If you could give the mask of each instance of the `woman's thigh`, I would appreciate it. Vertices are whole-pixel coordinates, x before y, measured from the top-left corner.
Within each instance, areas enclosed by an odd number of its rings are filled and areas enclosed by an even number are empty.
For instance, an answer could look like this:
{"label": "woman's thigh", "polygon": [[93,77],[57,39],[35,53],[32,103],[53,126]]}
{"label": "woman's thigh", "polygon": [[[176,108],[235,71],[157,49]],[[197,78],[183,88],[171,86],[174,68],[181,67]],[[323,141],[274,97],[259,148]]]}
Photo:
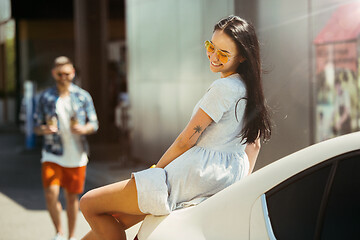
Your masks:
{"label": "woman's thigh", "polygon": [[142,221],[143,221],[146,216],[147,215],[132,215],[120,213],[117,213],[112,215],[117,221],[121,222],[125,229],[127,229]]}
{"label": "woman's thigh", "polygon": [[103,213],[111,214],[122,213],[128,215],[145,215],[139,210],[138,202],[136,184],[134,179],[129,179],[123,181],[104,186],[90,191],[85,194],[81,199],[80,205],[82,211],[89,211],[95,214],[105,214]]}

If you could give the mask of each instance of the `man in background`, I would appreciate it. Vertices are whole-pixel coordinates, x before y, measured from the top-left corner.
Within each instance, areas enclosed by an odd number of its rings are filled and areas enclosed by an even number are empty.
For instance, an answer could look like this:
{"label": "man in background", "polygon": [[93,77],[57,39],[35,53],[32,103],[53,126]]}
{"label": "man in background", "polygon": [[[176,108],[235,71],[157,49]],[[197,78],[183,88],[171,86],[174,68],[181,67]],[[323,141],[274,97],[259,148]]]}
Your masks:
{"label": "man in background", "polygon": [[69,235],[68,239],[74,240],[75,225],[77,216],[79,209],[79,195],[83,192],[84,188],[86,168],[88,161],[88,144],[85,138],[86,135],[96,132],[98,128],[98,122],[92,98],[89,93],[72,83],[75,76],[75,69],[73,63],[66,56],[62,56],[55,59],[52,71],[52,75],[55,80],[55,86],[46,89],[41,95],[37,104],[34,117],[35,121],[35,134],[43,136],[44,140],[42,152],[42,179],[47,207],[56,230],[56,234],[53,240],[65,240],[63,229],[61,223],[61,218],[62,206],[59,200],[60,187],[64,189],[68,222],[68,231]]}

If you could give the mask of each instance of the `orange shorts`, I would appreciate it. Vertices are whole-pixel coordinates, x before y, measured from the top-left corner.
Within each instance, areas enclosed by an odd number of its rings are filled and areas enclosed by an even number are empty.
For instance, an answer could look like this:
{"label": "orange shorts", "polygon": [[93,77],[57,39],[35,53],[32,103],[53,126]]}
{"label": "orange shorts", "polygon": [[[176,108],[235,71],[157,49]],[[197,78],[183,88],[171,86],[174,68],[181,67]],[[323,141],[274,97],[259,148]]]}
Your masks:
{"label": "orange shorts", "polygon": [[80,167],[71,168],[63,167],[55,163],[49,162],[43,162],[42,165],[42,177],[43,187],[46,188],[52,185],[58,185],[65,189],[70,193],[81,194],[84,190],[85,181],[86,173],[86,166]]}

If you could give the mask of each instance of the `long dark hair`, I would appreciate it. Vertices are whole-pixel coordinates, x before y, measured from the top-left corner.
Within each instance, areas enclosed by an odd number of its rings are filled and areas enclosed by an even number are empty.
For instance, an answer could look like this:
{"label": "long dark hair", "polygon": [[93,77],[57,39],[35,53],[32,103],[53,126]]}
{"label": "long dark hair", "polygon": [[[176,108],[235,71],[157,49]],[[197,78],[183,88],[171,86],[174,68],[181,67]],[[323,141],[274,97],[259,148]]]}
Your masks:
{"label": "long dark hair", "polygon": [[222,31],[234,40],[240,55],[246,60],[240,64],[236,72],[241,76],[245,83],[247,90],[247,96],[246,98],[247,102],[245,110],[244,126],[239,135],[246,140],[246,143],[254,143],[259,136],[264,138],[265,141],[269,139],[271,135],[271,122],[268,107],[265,100],[262,83],[262,71],[260,57],[259,41],[258,41],[254,27],[249,23],[243,19],[237,16],[230,16],[219,21],[214,28],[214,32],[218,30]]}

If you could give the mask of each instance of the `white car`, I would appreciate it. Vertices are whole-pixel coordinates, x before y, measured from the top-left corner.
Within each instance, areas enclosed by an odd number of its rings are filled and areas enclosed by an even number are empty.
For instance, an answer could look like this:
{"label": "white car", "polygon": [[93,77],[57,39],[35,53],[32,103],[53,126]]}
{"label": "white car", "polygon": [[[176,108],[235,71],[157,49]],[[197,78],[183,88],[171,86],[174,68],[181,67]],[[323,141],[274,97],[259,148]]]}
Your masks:
{"label": "white car", "polygon": [[251,240],[277,239],[281,240],[334,239],[360,239],[360,131],[319,143],[306,148],[270,164],[211,197],[197,206],[174,211],[170,215],[161,217],[147,216],[143,222],[135,226],[127,231],[128,239],[133,239],[137,233],[139,240],[226,240],[234,239]]}

